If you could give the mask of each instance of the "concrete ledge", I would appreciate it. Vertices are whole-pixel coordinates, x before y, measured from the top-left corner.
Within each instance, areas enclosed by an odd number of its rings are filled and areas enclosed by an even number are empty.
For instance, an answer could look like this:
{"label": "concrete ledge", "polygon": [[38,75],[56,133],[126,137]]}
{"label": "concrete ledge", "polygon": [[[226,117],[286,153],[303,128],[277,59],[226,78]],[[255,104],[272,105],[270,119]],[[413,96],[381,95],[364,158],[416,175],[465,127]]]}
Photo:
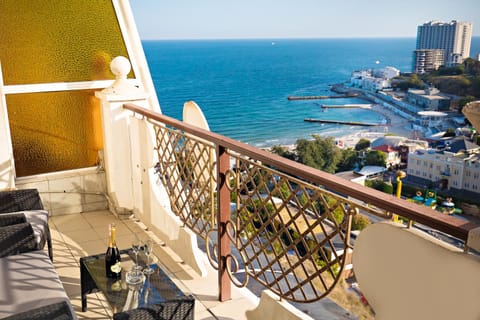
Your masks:
{"label": "concrete ledge", "polygon": [[313,318],[302,312],[293,306],[285,300],[280,300],[280,297],[268,290],[262,291],[259,305],[253,310],[245,312],[247,319],[256,320],[260,319],[265,320],[313,320]]}
{"label": "concrete ledge", "polygon": [[150,191],[147,197],[149,198],[148,206],[144,206],[143,212],[139,212],[142,221],[146,222],[149,227],[153,227],[162,240],[165,241],[166,245],[173,249],[181,259],[204,278],[208,274],[202,258],[203,253],[198,247],[195,233],[189,229],[184,227],[180,219],[170,209],[162,204],[169,203],[168,196],[159,177],[153,168],[149,170],[149,177],[150,187],[146,190]]}

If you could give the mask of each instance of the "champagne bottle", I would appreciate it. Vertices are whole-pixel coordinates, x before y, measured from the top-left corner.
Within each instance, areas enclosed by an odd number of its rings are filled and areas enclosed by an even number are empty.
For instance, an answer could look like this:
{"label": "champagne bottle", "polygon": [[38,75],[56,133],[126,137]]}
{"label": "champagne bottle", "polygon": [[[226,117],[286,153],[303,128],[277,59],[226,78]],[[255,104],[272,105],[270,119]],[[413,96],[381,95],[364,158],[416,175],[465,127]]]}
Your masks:
{"label": "champagne bottle", "polygon": [[107,251],[105,255],[106,276],[109,278],[113,278],[117,279],[121,277],[121,270],[120,253],[116,245],[115,239],[116,235],[116,228],[114,222],[109,225],[109,243]]}

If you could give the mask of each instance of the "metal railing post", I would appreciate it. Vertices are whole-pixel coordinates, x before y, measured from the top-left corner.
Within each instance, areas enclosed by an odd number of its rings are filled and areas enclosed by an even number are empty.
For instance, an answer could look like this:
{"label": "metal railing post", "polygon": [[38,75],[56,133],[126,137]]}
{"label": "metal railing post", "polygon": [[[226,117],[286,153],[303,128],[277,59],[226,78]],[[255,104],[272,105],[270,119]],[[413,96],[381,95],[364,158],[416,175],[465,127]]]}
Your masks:
{"label": "metal railing post", "polygon": [[219,292],[219,301],[231,300],[231,282],[228,274],[227,263],[228,263],[227,258],[231,253],[230,244],[230,240],[227,233],[227,223],[230,219],[230,199],[229,182],[227,179],[227,173],[229,169],[229,156],[225,147],[218,145],[217,148],[218,190],[217,194],[218,206],[218,217],[217,221],[218,225],[218,248],[219,252],[218,257],[218,270]]}

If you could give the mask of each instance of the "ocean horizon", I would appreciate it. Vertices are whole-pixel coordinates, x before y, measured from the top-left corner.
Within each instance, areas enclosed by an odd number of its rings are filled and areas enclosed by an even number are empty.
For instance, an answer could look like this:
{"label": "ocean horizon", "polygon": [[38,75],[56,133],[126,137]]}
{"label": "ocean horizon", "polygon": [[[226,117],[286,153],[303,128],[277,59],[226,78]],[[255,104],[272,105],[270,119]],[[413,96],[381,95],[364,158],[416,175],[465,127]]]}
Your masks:
{"label": "ocean horizon", "polygon": [[[183,103],[192,99],[200,106],[206,117],[211,130],[237,140],[260,147],[294,144],[298,138],[310,138],[312,134],[337,137],[356,132],[366,128],[346,125],[307,123],[304,118],[318,118],[332,120],[361,121],[379,123],[385,119],[382,115],[363,109],[330,109],[323,113],[320,104],[346,104],[369,103],[357,98],[289,101],[287,96],[316,95],[331,95],[330,85],[348,81],[353,71],[391,66],[398,68],[402,72],[411,72],[416,38],[333,38],[311,39],[278,39],[226,39],[204,40],[143,40],[142,42],[161,108],[162,113],[181,120]],[[472,41],[471,56],[480,53],[480,37],[473,37]]]}

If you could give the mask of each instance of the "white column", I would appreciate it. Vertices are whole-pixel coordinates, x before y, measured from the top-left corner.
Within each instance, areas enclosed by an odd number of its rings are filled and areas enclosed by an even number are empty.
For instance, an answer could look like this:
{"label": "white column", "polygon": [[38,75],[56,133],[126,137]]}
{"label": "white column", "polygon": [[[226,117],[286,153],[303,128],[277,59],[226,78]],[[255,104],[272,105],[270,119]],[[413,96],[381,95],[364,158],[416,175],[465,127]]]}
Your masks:
{"label": "white column", "polygon": [[1,71],[2,69],[0,63],[0,190],[14,188],[15,186],[15,172],[13,158],[13,151],[8,118],[6,102],[5,96],[3,90],[3,76]]}
{"label": "white column", "polygon": [[136,172],[139,168],[133,164],[136,157],[132,152],[131,145],[131,141],[132,137],[130,128],[131,112],[123,109],[123,104],[131,102],[148,109],[148,95],[130,80],[127,80],[127,75],[130,71],[131,67],[129,61],[124,57],[117,57],[112,60],[111,69],[116,78],[115,82],[108,88],[96,93],[96,97],[101,101],[102,124],[104,143],[104,164],[106,171],[107,189],[110,200],[110,205],[115,213],[120,214],[131,213],[135,207],[135,192],[134,183]]}

